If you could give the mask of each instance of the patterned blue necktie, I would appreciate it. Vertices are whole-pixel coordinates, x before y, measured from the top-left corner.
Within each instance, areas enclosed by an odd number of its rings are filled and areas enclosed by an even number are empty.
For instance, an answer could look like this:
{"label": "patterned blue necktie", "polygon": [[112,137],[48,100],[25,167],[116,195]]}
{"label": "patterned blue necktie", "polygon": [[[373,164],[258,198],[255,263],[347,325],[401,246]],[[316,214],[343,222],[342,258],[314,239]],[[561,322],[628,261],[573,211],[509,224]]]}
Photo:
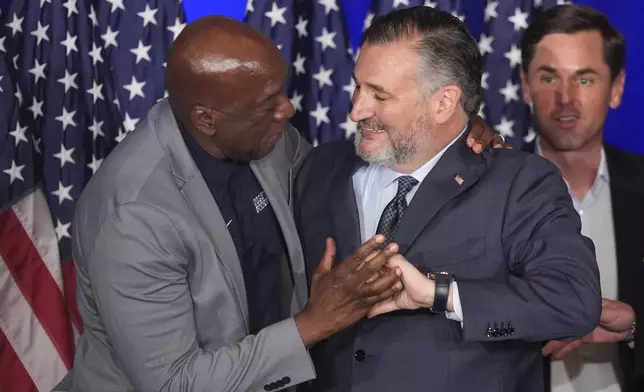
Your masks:
{"label": "patterned blue necktie", "polygon": [[395,196],[385,208],[380,218],[377,228],[376,233],[382,234],[386,236],[385,244],[391,242],[407,207],[406,196],[409,192],[418,182],[413,176],[402,176],[398,178],[398,190]]}

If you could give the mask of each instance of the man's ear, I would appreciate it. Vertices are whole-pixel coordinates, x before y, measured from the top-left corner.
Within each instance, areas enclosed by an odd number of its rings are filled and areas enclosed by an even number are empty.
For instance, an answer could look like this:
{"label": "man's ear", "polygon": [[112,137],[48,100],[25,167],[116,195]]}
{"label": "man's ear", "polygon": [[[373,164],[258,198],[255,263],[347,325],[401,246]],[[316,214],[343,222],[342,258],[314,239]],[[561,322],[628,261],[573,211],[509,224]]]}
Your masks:
{"label": "man's ear", "polygon": [[528,105],[532,104],[532,100],[530,88],[528,83],[528,79],[527,75],[524,70],[521,66],[520,73],[521,83],[521,87],[523,99],[524,102]]}
{"label": "man's ear", "polygon": [[616,77],[612,83],[611,90],[611,99],[609,105],[611,109],[615,109],[619,107],[621,103],[621,101],[625,86],[625,79],[626,75],[623,69]]}
{"label": "man's ear", "polygon": [[198,104],[192,108],[191,113],[191,119],[195,127],[202,133],[207,136],[212,137],[216,131],[216,127],[217,113],[213,110],[202,105]]}
{"label": "man's ear", "polygon": [[454,113],[461,107],[460,100],[462,93],[461,89],[458,87],[451,84],[440,89],[434,94],[435,118],[436,123],[443,124],[449,121]]}

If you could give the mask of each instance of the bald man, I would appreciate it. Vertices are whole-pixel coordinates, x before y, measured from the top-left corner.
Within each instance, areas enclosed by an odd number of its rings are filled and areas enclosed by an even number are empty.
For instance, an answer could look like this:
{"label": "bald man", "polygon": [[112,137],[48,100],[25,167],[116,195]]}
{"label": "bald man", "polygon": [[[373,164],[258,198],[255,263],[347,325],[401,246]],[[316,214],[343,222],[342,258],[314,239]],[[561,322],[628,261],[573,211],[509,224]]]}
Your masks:
{"label": "bald man", "polygon": [[[378,271],[397,250],[395,243],[372,256],[384,240],[381,235],[370,239],[345,260],[334,262],[334,242],[327,239],[326,252],[316,270],[308,293],[302,251],[291,214],[291,183],[300,162],[311,148],[288,122],[294,109],[283,91],[288,69],[274,43],[246,25],[223,17],[206,17],[187,26],[174,43],[168,59],[166,81],[169,97],[152,108],[145,120],[110,154],[84,191],[77,206],[73,235],[78,284],[78,304],[85,326],[75,357],[74,368],[56,389],[67,391],[276,391],[316,378],[307,348],[362,319],[374,304],[396,293],[402,286],[395,274]],[[471,146],[478,151],[491,140],[490,133],[479,136],[482,143]]]}

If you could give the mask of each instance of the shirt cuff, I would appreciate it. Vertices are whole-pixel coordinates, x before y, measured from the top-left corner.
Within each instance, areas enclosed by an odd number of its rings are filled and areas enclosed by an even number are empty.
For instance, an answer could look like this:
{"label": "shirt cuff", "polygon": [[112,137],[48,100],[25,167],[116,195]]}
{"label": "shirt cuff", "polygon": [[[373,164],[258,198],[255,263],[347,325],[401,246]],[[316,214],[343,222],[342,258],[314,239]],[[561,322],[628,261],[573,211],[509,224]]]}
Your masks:
{"label": "shirt cuff", "polygon": [[453,280],[452,285],[453,305],[454,311],[452,312],[447,311],[445,314],[448,319],[456,321],[461,323],[461,327],[463,327],[463,315],[461,303],[458,288],[457,282]]}

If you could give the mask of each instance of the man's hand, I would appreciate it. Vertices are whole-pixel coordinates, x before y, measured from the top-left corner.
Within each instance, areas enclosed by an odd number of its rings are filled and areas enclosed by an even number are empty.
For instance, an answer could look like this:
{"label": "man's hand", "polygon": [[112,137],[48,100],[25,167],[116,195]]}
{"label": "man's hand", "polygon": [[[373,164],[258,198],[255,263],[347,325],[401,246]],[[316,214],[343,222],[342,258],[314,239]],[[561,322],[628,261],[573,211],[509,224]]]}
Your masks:
{"label": "man's hand", "polygon": [[[400,276],[403,284],[403,290],[397,293],[392,297],[380,302],[372,307],[368,314],[369,318],[382,314],[398,310],[405,309],[431,308],[433,304],[435,285],[434,281],[428,278],[402,256],[397,254],[390,258],[387,265],[390,269],[394,270],[397,276]],[[453,310],[452,299],[452,291],[450,286],[448,305],[448,310]]]}
{"label": "man's hand", "polygon": [[544,356],[552,355],[554,360],[559,360],[564,358],[571,352],[583,344],[615,343],[624,340],[631,328],[635,316],[634,311],[631,306],[623,302],[606,299],[602,299],[602,310],[600,318],[600,324],[592,332],[581,339],[570,342],[554,341],[549,342],[541,349]]}
{"label": "man's hand", "polygon": [[365,243],[339,265],[333,267],[335,256],[335,244],[331,238],[327,238],[325,253],[312,278],[310,298],[305,309],[294,318],[302,339],[306,347],[310,347],[316,343],[349,326],[362,319],[373,305],[390,297],[402,289],[399,277],[392,271],[382,268],[398,250],[398,246],[392,242],[384,250],[379,250],[385,239],[383,235],[376,235]]}
{"label": "man's hand", "polygon": [[498,134],[488,127],[484,120],[479,115],[475,115],[472,119],[472,128],[467,138],[467,145],[477,154],[483,151],[487,147],[492,144],[493,148],[513,148],[508,144],[506,145],[503,138]]}

